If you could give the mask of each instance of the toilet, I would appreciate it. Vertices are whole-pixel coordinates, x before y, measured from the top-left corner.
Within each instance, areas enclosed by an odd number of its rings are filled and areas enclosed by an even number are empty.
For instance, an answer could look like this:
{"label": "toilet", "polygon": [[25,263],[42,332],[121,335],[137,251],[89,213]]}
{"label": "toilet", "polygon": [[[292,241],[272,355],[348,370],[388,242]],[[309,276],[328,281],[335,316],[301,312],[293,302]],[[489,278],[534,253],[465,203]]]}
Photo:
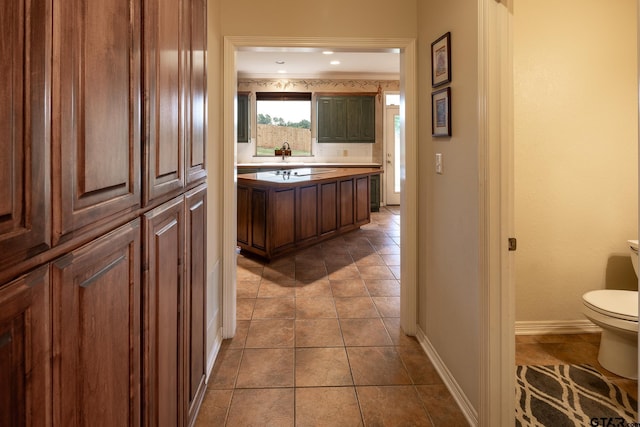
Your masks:
{"label": "toilet", "polygon": [[[598,358],[600,364],[609,371],[623,377],[633,379],[638,379],[638,291],[604,289],[587,292],[583,296],[583,314],[591,321],[602,328],[602,332]],[[638,272],[638,240],[628,240],[632,263],[637,276]]]}

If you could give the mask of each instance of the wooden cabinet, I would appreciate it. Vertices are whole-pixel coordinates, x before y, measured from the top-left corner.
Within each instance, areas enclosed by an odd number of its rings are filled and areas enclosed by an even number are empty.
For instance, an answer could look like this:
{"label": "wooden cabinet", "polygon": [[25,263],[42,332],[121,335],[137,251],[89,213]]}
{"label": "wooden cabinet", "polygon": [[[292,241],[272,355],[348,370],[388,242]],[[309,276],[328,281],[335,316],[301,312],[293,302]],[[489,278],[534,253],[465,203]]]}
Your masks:
{"label": "wooden cabinet", "polygon": [[[119,426],[166,424],[174,426],[192,425],[204,392],[205,351],[206,217],[206,19],[206,0],[105,0],[93,3],[80,0],[17,0],[3,4],[0,51],[0,129],[4,138],[0,158],[0,396],[0,426],[92,425]],[[144,282],[145,273],[155,269],[155,276]]]}
{"label": "wooden cabinet", "polygon": [[89,425],[112,426],[138,426],[141,422],[141,308],[142,299],[140,274],[141,268],[140,220],[135,220],[64,256],[52,264],[54,369],[53,373],[54,425],[83,426]]}
{"label": "wooden cabinet", "polygon": [[320,236],[327,237],[337,231],[338,227],[338,206],[338,182],[328,182],[319,184],[320,189],[319,193],[320,199],[318,206],[320,213]]}
{"label": "wooden cabinet", "polygon": [[183,302],[183,274],[181,270],[184,255],[184,199],[181,195],[144,215],[145,255],[144,289],[146,297],[144,303],[144,329],[146,333],[144,341],[145,357],[144,368],[145,410],[147,426],[180,426],[184,409],[182,402],[181,385],[184,379],[182,369],[183,359],[184,321],[181,316]]}
{"label": "wooden cabinet", "polygon": [[345,96],[319,96],[317,99],[317,142],[347,142],[347,101]]}
{"label": "wooden cabinet", "polygon": [[197,411],[204,396],[206,386],[205,382],[206,370],[206,330],[205,326],[206,312],[206,223],[207,219],[206,204],[207,189],[205,184],[185,194],[185,265],[185,294],[184,298],[185,338],[185,377],[184,394],[186,425],[193,425],[197,415]]}
{"label": "wooden cabinet", "polygon": [[[0,158],[0,412],[0,426],[80,425],[133,426],[144,424],[192,425],[204,391],[205,352],[206,214],[206,120],[206,0],[105,0],[93,3],[80,0],[19,0],[2,2],[0,57],[0,134],[4,136]],[[144,270],[157,273],[155,287],[143,288]],[[142,227],[143,219],[156,240],[145,245]],[[163,222],[172,210],[179,211],[175,227]],[[150,367],[156,369],[153,387],[144,388]],[[156,250],[154,258],[148,258],[148,247]]]}
{"label": "wooden cabinet", "polygon": [[186,105],[187,115],[185,127],[186,139],[185,155],[186,165],[186,181],[187,185],[200,181],[206,177],[206,143],[207,99],[206,83],[207,21],[207,0],[185,0],[186,10],[185,15],[189,21],[187,26],[189,45],[187,49],[189,61],[188,101]]}
{"label": "wooden cabinet", "polygon": [[[50,112],[49,105],[51,70],[50,64],[51,48],[51,3],[31,0],[16,0],[3,3],[3,10],[0,16],[0,30],[3,41],[0,45],[0,131],[2,146],[0,152],[0,254],[0,272],[30,257],[47,250],[51,246],[50,181]],[[4,281],[4,274],[0,274],[0,283]]]}
{"label": "wooden cabinet", "polygon": [[184,115],[186,93],[184,72],[186,68],[185,45],[181,20],[183,4],[182,0],[145,0],[144,6],[145,48],[144,54],[146,70],[144,88],[147,101],[145,139],[145,172],[144,176],[145,204],[149,204],[156,199],[180,190],[185,186],[184,165],[185,146]]}
{"label": "wooden cabinet", "polygon": [[353,96],[347,98],[347,117],[346,121],[347,129],[347,141],[352,142],[375,142],[375,96]]}
{"label": "wooden cabinet", "polygon": [[238,178],[237,201],[238,246],[245,251],[265,258],[270,259],[356,229],[369,222],[370,187],[369,175],[379,173],[377,169],[353,168],[345,168],[310,174],[308,179],[305,175],[297,175],[295,170],[283,181],[275,181],[283,176],[274,175],[273,181],[267,181],[245,175]]}
{"label": "wooden cabinet", "polygon": [[317,96],[317,142],[375,142],[375,95],[362,94],[364,95],[347,95]]}
{"label": "wooden cabinet", "polygon": [[45,265],[13,281],[0,289],[0,426],[47,426],[52,424],[51,365],[51,316],[49,267]]}
{"label": "wooden cabinet", "polygon": [[71,238],[71,233],[88,226],[95,228],[96,222],[120,216],[137,208],[140,203],[140,167],[141,103],[140,71],[141,10],[138,0],[108,0],[87,3],[81,0],[55,1],[53,54],[56,61],[53,70],[53,92],[52,97],[54,116],[52,133],[53,185],[53,232],[54,242]]}

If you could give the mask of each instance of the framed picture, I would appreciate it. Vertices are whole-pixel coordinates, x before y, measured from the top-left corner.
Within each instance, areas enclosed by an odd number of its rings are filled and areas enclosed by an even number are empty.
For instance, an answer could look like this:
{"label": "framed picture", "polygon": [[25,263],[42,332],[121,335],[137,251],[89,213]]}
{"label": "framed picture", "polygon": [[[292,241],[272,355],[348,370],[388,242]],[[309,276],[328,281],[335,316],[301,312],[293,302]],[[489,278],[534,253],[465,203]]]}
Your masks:
{"label": "framed picture", "polygon": [[450,33],[449,31],[431,44],[432,74],[432,87],[436,87],[451,81],[451,61],[450,38]]}
{"label": "framed picture", "polygon": [[432,95],[432,136],[451,136],[451,108],[450,95],[451,91],[449,87],[431,93]]}

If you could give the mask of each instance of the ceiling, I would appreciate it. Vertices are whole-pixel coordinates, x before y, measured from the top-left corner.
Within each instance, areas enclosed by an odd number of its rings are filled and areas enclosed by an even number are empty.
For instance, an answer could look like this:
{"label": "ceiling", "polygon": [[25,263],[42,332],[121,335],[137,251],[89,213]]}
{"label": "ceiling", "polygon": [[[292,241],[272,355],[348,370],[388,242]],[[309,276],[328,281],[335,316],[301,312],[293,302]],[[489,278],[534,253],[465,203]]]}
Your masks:
{"label": "ceiling", "polygon": [[[400,70],[400,60],[398,52],[354,52],[336,51],[332,54],[324,54],[322,50],[317,49],[285,48],[253,48],[249,50],[241,50],[237,52],[236,60],[238,76],[242,78],[349,78],[398,79]],[[339,61],[339,64],[332,65],[330,61]]]}

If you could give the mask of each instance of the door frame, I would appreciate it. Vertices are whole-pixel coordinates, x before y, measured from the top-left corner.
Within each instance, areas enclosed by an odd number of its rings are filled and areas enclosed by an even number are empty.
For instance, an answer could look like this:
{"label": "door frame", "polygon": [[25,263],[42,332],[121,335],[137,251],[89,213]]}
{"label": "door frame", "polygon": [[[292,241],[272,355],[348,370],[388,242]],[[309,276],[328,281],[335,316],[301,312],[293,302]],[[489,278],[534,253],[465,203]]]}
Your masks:
{"label": "door frame", "polygon": [[513,94],[513,33],[512,28],[513,0],[478,0],[478,94],[479,228],[480,326],[480,399],[478,411],[478,426],[500,426],[513,425],[515,417],[515,302],[514,253],[508,250],[508,237],[514,237],[514,221]]}
{"label": "door frame", "polygon": [[[389,132],[390,109],[397,110],[399,115],[399,106],[397,107],[386,106],[386,98],[383,106],[384,110],[383,118],[384,122],[383,126],[384,138],[383,151],[384,149],[383,162],[383,167],[384,171],[382,183],[384,196],[383,201],[385,205],[388,205],[388,198],[389,180],[393,181],[393,177],[391,173],[388,173],[387,168],[388,163],[387,156],[390,150],[389,147],[390,143]],[[394,161],[393,166],[395,171],[397,160],[394,155]],[[385,92],[385,96],[388,93],[397,93],[395,92]]]}
{"label": "door frame", "polygon": [[236,50],[261,47],[330,48],[356,52],[361,51],[398,51],[400,55],[401,130],[401,154],[404,173],[401,177],[401,254],[401,326],[407,335],[415,335],[417,330],[417,234],[409,231],[417,229],[417,63],[416,40],[411,38],[357,38],[226,36],[224,40],[223,57],[223,134],[222,167],[222,193],[224,202],[222,212],[222,338],[234,337],[236,327],[236,235],[237,223],[236,212],[237,196],[236,192],[237,160],[235,114],[237,83]]}

